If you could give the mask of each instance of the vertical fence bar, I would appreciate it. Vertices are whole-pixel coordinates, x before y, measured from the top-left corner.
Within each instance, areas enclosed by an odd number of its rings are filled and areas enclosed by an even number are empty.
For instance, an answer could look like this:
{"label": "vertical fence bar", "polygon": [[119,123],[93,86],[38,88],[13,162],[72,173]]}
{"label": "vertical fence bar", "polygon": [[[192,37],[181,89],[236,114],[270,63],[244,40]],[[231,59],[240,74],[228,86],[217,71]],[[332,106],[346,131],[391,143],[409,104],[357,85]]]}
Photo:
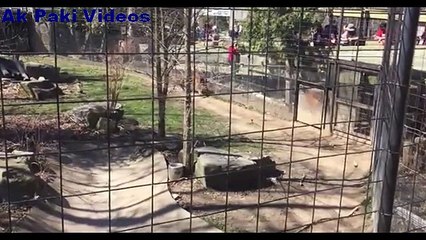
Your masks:
{"label": "vertical fence bar", "polygon": [[[7,200],[7,204],[8,224],[9,224],[8,231],[11,232],[13,227],[12,224],[11,199],[10,201],[11,193],[10,179],[9,168],[10,170],[9,163],[10,158],[8,155],[7,139],[5,135],[3,140],[4,148],[4,153],[6,174],[6,180]],[[5,94],[3,90],[3,79],[2,81],[3,75],[1,71],[0,74],[0,88],[1,106],[2,126],[2,130],[6,136],[7,129],[6,126],[6,118],[5,120],[6,114],[4,96]]]}
{"label": "vertical fence bar", "polygon": [[[380,108],[381,102],[379,102],[382,94],[383,89],[383,85],[380,83],[381,79],[386,78],[385,74],[389,67],[389,63],[391,48],[386,45],[383,54],[381,66],[381,70],[378,76],[379,82],[375,87],[374,91],[373,108],[374,110],[373,115],[373,119],[371,122],[372,127],[371,132],[371,140],[373,148],[369,170],[370,175],[367,183],[366,196],[367,202],[371,197],[373,206],[372,210],[373,222],[377,213],[375,211],[375,199],[373,195],[370,191],[374,192],[375,184],[370,185],[375,182],[375,175],[372,175],[376,165],[376,155],[380,153],[378,151],[379,147],[379,143],[376,138],[381,134],[381,127],[379,119],[380,119]],[[394,20],[394,10],[395,9],[391,8],[388,13],[388,29],[386,30],[393,28]],[[363,221],[362,232],[365,232],[366,225],[367,219],[367,214],[364,214]],[[368,208],[368,204],[365,204],[364,211],[367,212]],[[367,10],[365,14],[369,14],[369,10]]]}
{"label": "vertical fence bar", "polygon": [[[233,56],[231,63],[230,61],[231,67],[230,66],[231,72],[229,90],[230,88],[229,104],[229,110],[228,117],[229,115],[228,124],[228,128],[227,151],[227,158],[226,181],[226,186],[225,205],[224,218],[225,216],[224,225],[224,232],[226,233],[228,229],[227,226],[228,222],[228,218],[229,192],[229,182],[230,154],[231,150],[232,130],[232,118],[233,94],[233,90],[234,84],[233,86],[234,76],[233,72],[235,69],[235,56]],[[235,16],[235,8],[232,8],[231,18],[230,23],[231,21],[233,25],[234,24]],[[235,34],[231,33],[231,47],[236,47],[234,45],[236,40],[235,38]]]}
{"label": "vertical fence bar", "polygon": [[[355,90],[357,87],[356,79],[362,78],[361,72],[357,72],[360,49],[359,48],[359,40],[356,47],[355,62],[353,80],[350,85],[352,85],[350,102],[349,111],[346,140],[345,141],[345,149],[343,165],[342,178],[340,189],[340,193],[339,206],[337,223],[336,232],[339,232],[340,226],[341,217],[344,192],[346,172],[347,170],[347,162],[348,158],[349,148],[350,135],[352,126],[351,127],[354,106],[354,102],[359,99],[355,94]],[[341,25],[339,31],[339,36],[341,35],[341,31],[342,25]],[[355,122],[359,121],[355,113]],[[343,18],[341,18],[341,24],[343,23]],[[360,110],[355,108],[355,111]],[[357,99],[354,101],[355,96]],[[360,85],[362,84],[360,80]]]}
{"label": "vertical fence bar", "polygon": [[[300,10],[300,19],[298,29],[299,29],[299,33],[297,41],[296,72],[296,80],[295,78],[296,84],[295,91],[298,91],[299,87],[298,81],[300,73],[301,53],[302,50],[306,50],[301,48],[302,40],[302,24],[304,16],[304,6]],[[288,173],[288,178],[291,179],[292,175],[292,163],[294,156],[293,157],[294,149],[295,124],[297,119],[293,119],[292,124],[291,132],[290,147]],[[289,209],[290,208],[286,207],[285,212],[284,232],[286,231],[288,226],[288,221]],[[289,206],[289,202],[290,200],[289,196],[291,185],[291,181],[288,181],[287,186],[287,190],[286,205]],[[294,114],[297,114],[297,110],[298,108],[297,104],[299,96],[296,94],[295,102]],[[291,94],[292,89],[289,88],[287,95]],[[286,92],[287,87],[285,83],[284,91]],[[284,84],[286,81],[284,78]],[[285,100],[285,95],[284,98]]]}
{"label": "vertical fence bar", "polygon": [[[317,202],[318,184],[319,171],[321,155],[321,150],[323,134],[323,129],[322,125],[326,123],[322,122],[325,117],[326,113],[323,105],[321,116],[319,134],[318,140],[317,155],[315,171],[315,183],[313,197],[312,209],[311,222],[315,222],[315,210]],[[340,35],[341,30],[343,23],[344,7],[342,7],[341,10],[340,27],[338,35],[339,34]],[[310,231],[312,234],[314,228],[313,223],[310,227]],[[339,53],[340,49],[340,44],[338,44],[338,48],[337,53]],[[329,24],[333,24],[332,19],[329,19]],[[331,29],[330,31],[330,36],[331,34]]]}
{"label": "vertical fence bar", "polygon": [[[253,73],[251,69],[252,67],[253,56],[252,52],[253,44],[252,40],[253,30],[253,21],[254,9],[255,8],[251,7],[250,12],[250,19],[249,34],[248,39],[249,37],[248,50],[248,54],[247,59],[248,57],[247,72],[247,80],[248,78],[247,85],[247,92],[253,91],[252,90],[251,84],[252,80],[252,77]],[[249,103],[249,102],[251,95],[252,94],[248,93],[246,95],[246,103],[248,107]]]}
{"label": "vertical fence bar", "polygon": [[[330,130],[329,128],[330,133],[333,133],[333,129],[337,124],[337,111],[338,111],[336,99],[338,95],[340,85],[339,84],[340,73],[339,68],[340,50],[341,44],[337,44],[336,56],[333,62],[334,64],[331,69],[328,69],[329,73],[331,71],[328,82],[333,82],[329,85],[332,89],[332,93],[330,116],[330,126],[329,124]],[[341,10],[339,26],[339,34],[341,34],[341,30],[343,26],[344,12],[344,8],[341,9]],[[326,97],[328,98],[328,94]]]}
{"label": "vertical fence bar", "polygon": [[[265,63],[266,61],[264,72],[265,80],[262,91],[263,91],[262,110],[262,116],[261,135],[260,158],[261,159],[263,158],[264,150],[265,127],[266,107],[267,81],[268,83],[268,57],[270,56],[269,49],[269,45],[270,37],[273,37],[269,35],[270,30],[271,10],[272,9],[268,8],[267,15],[266,38],[266,48]],[[260,232],[259,231],[259,226],[261,198],[261,184],[262,164],[261,160],[258,169],[258,187],[257,200],[256,223],[256,233]]]}
{"label": "vertical fence bar", "polygon": [[[161,67],[159,51],[160,46],[160,42],[158,38],[159,34],[158,32],[159,26],[159,22],[158,24],[159,19],[158,8],[154,7],[150,9],[151,11],[151,16],[155,16],[155,20],[151,21],[151,54],[151,98],[151,109],[152,107],[151,116],[151,148],[154,153],[155,146],[154,148],[155,120],[154,112],[155,106],[155,84],[160,80],[155,78],[161,76]],[[154,154],[151,154],[151,183],[152,181],[151,190],[151,195],[150,202],[151,206],[150,221],[151,225],[150,229],[153,233],[154,216],[153,211],[154,213],[154,184],[155,180],[154,176],[154,172],[155,161]]]}
{"label": "vertical fence bar", "polygon": [[[196,123],[195,114],[196,110],[195,106],[196,102],[196,94],[195,83],[197,74],[196,61],[196,37],[195,33],[196,27],[196,22],[197,18],[196,13],[197,13],[196,9],[192,9],[188,14],[192,14],[193,19],[192,26],[188,26],[188,28],[192,28],[192,33],[189,29],[188,37],[190,42],[187,42],[187,44],[192,45],[192,42],[194,42],[193,46],[192,61],[192,66],[193,68],[191,85],[192,83],[192,113],[191,118],[192,118],[191,147],[190,161],[192,164],[192,166],[195,166],[194,161],[195,163],[194,148],[196,147],[194,141],[196,137],[195,132]],[[192,206],[193,208],[194,182],[194,178],[193,171],[191,171],[190,186],[190,198],[189,211],[190,215],[189,224],[189,232],[192,232],[193,224],[193,211]],[[209,64],[206,64],[206,76],[208,72],[207,65]],[[188,22],[190,18],[192,17],[188,16]],[[206,58],[208,56],[206,52]],[[209,61],[207,59],[206,63]],[[201,77],[206,77],[205,75]]]}
{"label": "vertical fence bar", "polygon": [[393,209],[393,205],[401,147],[404,117],[406,110],[405,108],[410,80],[411,67],[413,62],[416,35],[420,12],[420,8],[416,7],[406,8],[404,12],[403,30],[402,30],[398,62],[397,65],[397,75],[392,77],[387,85],[387,92],[395,91],[395,94],[390,96],[394,101],[394,106],[392,106],[391,101],[383,101],[382,114],[384,118],[382,125],[384,126],[383,131],[380,137],[384,140],[381,144],[388,153],[385,157],[379,154],[377,160],[384,163],[382,166],[375,169],[382,180],[381,186],[375,189],[375,197],[380,197],[378,218],[377,223],[374,227],[376,232],[390,232]]}
{"label": "vertical fence bar", "polygon": [[[56,106],[57,114],[58,146],[59,170],[59,175],[60,195],[61,217],[61,228],[63,233],[65,232],[64,225],[64,207],[63,186],[63,174],[62,147],[61,128],[60,107],[60,99],[59,94],[56,94]],[[57,43],[57,23],[53,23],[53,31],[54,39],[53,43],[54,53],[54,65],[55,69],[58,69],[58,64]],[[59,89],[58,83],[55,83],[55,88]],[[53,13],[55,8],[52,8]]]}
{"label": "vertical fence bar", "polygon": [[[109,57],[108,50],[109,52],[108,43],[108,37],[109,27],[107,23],[104,23],[104,32],[105,30],[104,37],[105,48],[104,51],[105,56],[106,78],[106,100],[107,118],[110,119],[111,108],[110,103],[111,99],[110,92],[110,82],[109,61]],[[107,145],[108,167],[108,232],[111,233],[112,231],[112,224],[111,201],[111,133],[110,124],[107,124]],[[105,13],[107,8],[103,8],[103,10]]]}
{"label": "vertical fence bar", "polygon": [[[380,191],[381,186],[379,183],[380,179],[379,170],[382,162],[378,161],[379,155],[383,153],[380,147],[382,131],[382,111],[385,87],[383,83],[388,76],[390,61],[391,51],[391,45],[389,41],[385,43],[385,46],[382,59],[381,69],[379,76],[379,85],[380,86],[376,87],[375,98],[376,105],[375,112],[375,121],[373,127],[373,131],[374,135],[373,140],[373,174],[372,179],[373,183],[372,204],[373,218],[373,231],[377,231],[374,227],[377,226],[378,216],[378,210],[380,206]],[[387,26],[386,31],[389,37],[392,37],[393,33],[393,27],[395,23],[395,8],[390,8],[388,15],[388,22]]]}

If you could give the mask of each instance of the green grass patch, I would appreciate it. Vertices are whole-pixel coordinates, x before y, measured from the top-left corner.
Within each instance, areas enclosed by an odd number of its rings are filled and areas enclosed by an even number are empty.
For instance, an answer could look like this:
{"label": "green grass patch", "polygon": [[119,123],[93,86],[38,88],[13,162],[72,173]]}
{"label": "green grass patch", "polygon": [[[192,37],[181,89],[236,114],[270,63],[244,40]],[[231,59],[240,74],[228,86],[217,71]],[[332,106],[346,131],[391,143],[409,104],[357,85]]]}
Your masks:
{"label": "green grass patch", "polygon": [[[64,112],[84,103],[78,103],[78,101],[106,101],[107,88],[105,79],[106,71],[105,64],[75,59],[67,57],[58,56],[57,65],[64,72],[77,77],[82,84],[81,87],[85,95],[67,95],[60,99],[59,111]],[[149,77],[129,71],[127,71],[124,80],[124,84],[118,102],[122,104],[125,112],[125,116],[134,118],[139,121],[142,126],[157,128],[158,116],[158,106],[156,101],[152,102],[152,89],[151,80]],[[214,115],[207,111],[196,109],[194,126],[195,136],[203,137],[224,136],[228,136],[228,119]],[[47,101],[11,100],[7,100],[4,104],[15,104],[15,106],[5,106],[5,111],[7,115],[51,115],[56,118],[57,112],[57,105],[55,99]],[[166,131],[169,133],[181,133],[183,129],[183,99],[170,99],[167,101],[166,118]],[[247,143],[236,140],[231,140],[231,151],[250,152],[256,152],[260,151],[260,144],[254,143]],[[54,65],[54,57],[38,57],[21,57],[24,62],[30,62]],[[228,145],[227,137],[223,137],[215,141],[220,142],[216,147],[227,149]],[[32,105],[19,105],[30,103]]]}

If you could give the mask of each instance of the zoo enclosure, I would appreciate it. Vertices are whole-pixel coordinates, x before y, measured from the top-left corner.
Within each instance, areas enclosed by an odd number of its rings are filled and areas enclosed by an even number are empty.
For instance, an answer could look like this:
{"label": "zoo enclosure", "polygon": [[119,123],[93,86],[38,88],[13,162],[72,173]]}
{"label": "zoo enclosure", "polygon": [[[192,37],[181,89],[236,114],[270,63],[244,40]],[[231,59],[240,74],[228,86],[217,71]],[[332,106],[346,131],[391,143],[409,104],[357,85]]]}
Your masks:
{"label": "zoo enclosure", "polygon": [[[324,57],[322,52],[316,55],[305,54],[301,57],[302,47],[302,36],[294,40],[298,43],[296,49],[270,50],[270,29],[266,29],[266,34],[258,42],[266,42],[265,50],[252,50],[249,45],[248,53],[250,57],[236,74],[234,67],[229,67],[219,62],[225,62],[226,51],[222,49],[210,49],[207,42],[204,48],[194,44],[188,53],[182,50],[179,56],[190,56],[193,61],[192,70],[205,72],[215,92],[212,96],[230,101],[230,109],[235,101],[252,107],[265,116],[268,109],[280,117],[301,122],[303,128],[319,128],[319,139],[327,127],[335,134],[339,133],[348,138],[352,137],[375,141],[380,134],[375,129],[376,121],[386,121],[383,117],[376,118],[377,106],[383,104],[383,95],[378,94],[379,90],[389,85],[383,79],[390,76],[390,69],[379,68],[362,54],[366,52],[380,52],[377,56],[370,57],[380,59],[383,52],[391,51],[392,45],[388,45],[381,49],[364,49],[360,46],[350,49],[338,46],[333,50],[333,55]],[[102,62],[105,66],[105,76],[110,74],[109,56],[133,57],[131,63],[133,70],[147,74],[152,78],[150,92],[118,99],[119,101],[130,102],[158,101],[159,97],[155,86],[157,82],[154,65],[157,56],[163,56],[167,53],[158,50],[153,36],[140,36],[136,33],[127,34],[129,28],[134,26],[124,26],[127,35],[113,34],[109,26],[100,27],[99,33],[87,36],[93,39],[84,44],[68,43],[75,46],[73,52],[60,40],[59,31],[62,38],[67,35],[60,32],[68,29],[60,30],[59,24],[52,24],[48,30],[53,33],[53,43],[43,50],[30,47],[23,51],[16,47],[2,50],[2,54],[7,56],[20,55],[21,57],[43,55],[48,56],[56,67],[60,67],[60,57],[64,56]],[[423,61],[421,67],[412,71],[407,113],[405,117],[404,146],[404,158],[399,169],[408,169],[399,172],[394,210],[392,230],[399,231],[421,231],[424,227],[422,212],[424,201],[423,191],[415,189],[422,185],[424,161],[422,157],[422,139],[424,132],[424,90]],[[4,85],[2,80],[2,106],[3,132],[6,133],[8,120],[17,114],[6,109],[19,106],[40,106],[51,105],[56,106],[51,114],[57,118],[58,135],[53,135],[59,144],[57,155],[61,158],[61,117],[61,109],[72,103],[85,103],[104,100],[110,101],[111,88],[105,87],[105,96],[98,99],[73,100],[69,101],[58,98],[52,101],[8,101],[3,92]],[[221,136],[199,137],[197,133],[197,127],[193,125],[192,137],[186,140],[194,145],[197,140],[206,141],[223,138],[229,141],[228,153],[231,149],[230,140],[235,134],[248,136],[248,132],[231,133],[231,128]],[[294,54],[295,73],[290,73],[289,66],[284,64],[270,64],[270,55],[281,54]],[[317,107],[312,107],[313,115],[304,119],[297,114],[306,106],[299,107],[299,102],[306,102],[305,96],[314,98]],[[119,40],[132,42],[135,38],[137,43],[121,52],[112,52],[113,48]],[[158,110],[153,107],[144,119],[153,130],[157,127],[156,116]],[[22,200],[14,202],[9,199],[6,204],[10,226],[6,229],[13,230],[11,209],[14,204],[33,201]],[[249,38],[244,40],[250,45],[253,41],[250,32],[255,28],[249,14],[248,26],[245,30]],[[393,15],[404,15],[392,8],[388,24],[405,25],[394,19]],[[260,9],[264,14],[266,22],[271,21],[271,12],[280,11],[275,9]],[[7,152],[9,139],[3,135],[6,169],[8,160]],[[300,9],[292,13],[302,18],[309,13],[310,9]],[[140,27],[139,32],[153,32],[153,23]],[[266,138],[262,135],[259,155],[263,155]],[[180,61],[176,68],[179,73],[184,72],[184,61]],[[15,36],[5,35],[4,39],[16,43],[16,34],[11,34]],[[341,30],[345,17],[345,11],[341,11],[339,25]],[[110,142],[113,137],[108,127],[104,137]],[[400,51],[398,41],[393,47],[394,52]],[[186,96],[170,96],[170,99],[182,99]],[[385,151],[376,146],[370,152]],[[224,41],[233,42],[238,40],[224,37]],[[261,132],[265,131],[265,119],[263,119]],[[365,185],[369,188],[373,180],[369,179]],[[252,13],[256,9],[240,9]],[[365,216],[378,210],[363,212]],[[191,95],[192,101],[201,96]],[[371,198],[371,193],[367,191],[366,199]],[[304,27],[301,20],[299,24],[300,31]],[[77,37],[72,32],[67,38]],[[111,217],[109,217],[109,230],[111,230]],[[259,63],[254,63],[256,58],[261,59]],[[295,141],[293,132],[290,141]],[[228,119],[231,123],[232,110]],[[115,191],[110,187],[106,192]],[[56,198],[63,199],[62,193]],[[80,76],[84,86],[84,76]],[[318,92],[320,96],[309,94]],[[200,217],[191,215],[190,219]],[[93,52],[87,49],[98,49]],[[296,128],[293,121],[292,129]],[[259,202],[258,209],[263,205]],[[150,185],[167,183],[152,183]],[[148,9],[152,13],[156,10]],[[409,184],[412,188],[406,189]],[[403,120],[401,116],[397,120]],[[165,139],[156,140],[160,142]]]}

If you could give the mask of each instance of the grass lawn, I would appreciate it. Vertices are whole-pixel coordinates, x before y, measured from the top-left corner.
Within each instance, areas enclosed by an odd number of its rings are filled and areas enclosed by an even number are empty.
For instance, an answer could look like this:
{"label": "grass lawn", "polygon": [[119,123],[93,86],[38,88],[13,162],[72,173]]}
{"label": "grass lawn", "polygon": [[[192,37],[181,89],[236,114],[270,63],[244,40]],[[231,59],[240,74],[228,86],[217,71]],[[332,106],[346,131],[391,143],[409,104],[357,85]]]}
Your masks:
{"label": "grass lawn", "polygon": [[[66,72],[77,77],[82,83],[82,89],[85,94],[84,96],[74,95],[67,95],[60,100],[60,112],[68,111],[74,107],[85,103],[78,103],[78,101],[106,101],[106,82],[103,77],[106,73],[106,69],[105,64],[69,58],[70,57],[58,57],[57,64],[61,69],[61,72]],[[152,103],[152,86],[150,77],[128,71],[125,78],[123,87],[120,93],[119,101],[123,106],[125,112],[125,116],[134,118],[138,120],[143,127],[156,127],[158,117],[157,102]],[[210,137],[217,136],[223,136],[228,134],[228,119],[216,116],[206,111],[198,109],[195,112],[195,124],[194,128],[196,136]],[[5,111],[6,115],[15,115],[19,114],[26,115],[51,115],[56,118],[57,110],[57,105],[55,100],[50,100],[47,102],[8,100],[4,104],[37,103],[32,105],[10,106],[5,106]],[[175,99],[168,99],[166,113],[166,131],[169,133],[181,133],[183,126],[183,99]],[[232,143],[231,148],[236,150],[245,151],[254,151],[259,148],[260,144],[256,143],[243,143],[237,141]],[[54,64],[54,57],[22,57],[23,62],[31,62],[47,64]],[[222,148],[227,147],[225,139],[216,140],[214,144]],[[152,113],[154,116],[154,123],[152,120]]]}

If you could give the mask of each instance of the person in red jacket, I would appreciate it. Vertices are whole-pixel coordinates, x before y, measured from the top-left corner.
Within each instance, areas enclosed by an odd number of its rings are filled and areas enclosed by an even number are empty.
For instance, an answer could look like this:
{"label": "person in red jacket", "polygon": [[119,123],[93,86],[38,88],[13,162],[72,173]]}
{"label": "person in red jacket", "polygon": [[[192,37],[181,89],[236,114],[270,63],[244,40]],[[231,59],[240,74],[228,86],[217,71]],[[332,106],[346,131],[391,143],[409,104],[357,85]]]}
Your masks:
{"label": "person in red jacket", "polygon": [[234,61],[236,64],[237,59],[237,55],[241,54],[238,51],[238,47],[237,43],[232,44],[234,45],[229,46],[228,51],[228,60],[229,66],[230,64],[231,66]]}
{"label": "person in red jacket", "polygon": [[386,23],[382,23],[379,27],[374,38],[376,40],[380,43],[384,44],[385,37],[386,33]]}
{"label": "person in red jacket", "polygon": [[238,50],[238,46],[237,43],[232,44],[234,45],[230,44],[232,45],[228,48],[228,62],[230,65],[231,67],[234,63],[236,73],[238,70],[238,66],[240,58],[240,54]]}

